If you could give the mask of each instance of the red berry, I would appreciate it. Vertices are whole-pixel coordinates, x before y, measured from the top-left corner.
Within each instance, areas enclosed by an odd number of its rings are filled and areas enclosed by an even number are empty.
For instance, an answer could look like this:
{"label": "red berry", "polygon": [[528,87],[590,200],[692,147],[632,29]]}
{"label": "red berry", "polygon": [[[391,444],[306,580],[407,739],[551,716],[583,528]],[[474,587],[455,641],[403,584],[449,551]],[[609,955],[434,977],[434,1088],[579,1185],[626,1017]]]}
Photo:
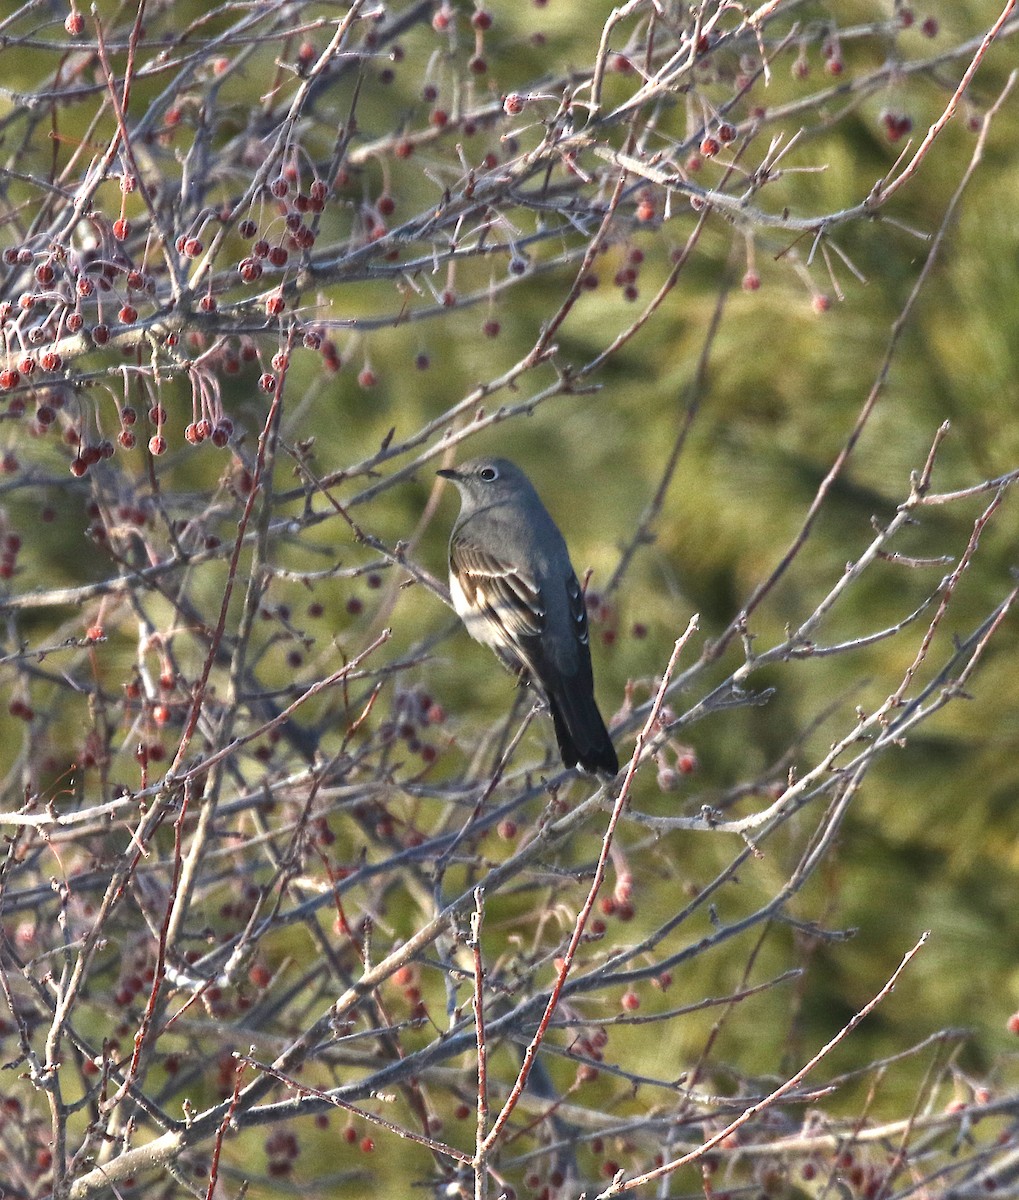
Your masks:
{"label": "red berry", "polygon": [[284,300],[279,294],[268,298],[265,305],[267,314],[271,316],[279,316],[285,309],[286,305]]}
{"label": "red berry", "polygon": [[18,372],[12,368],[6,368],[0,371],[0,389],[5,390],[9,390],[17,386],[20,381],[20,377]]}
{"label": "red berry", "polygon": [[362,369],[358,375],[358,385],[367,390],[377,385],[377,377],[374,371],[367,366]]}
{"label": "red berry", "polygon": [[129,237],[131,229],[130,222],[125,218],[118,218],[114,223],[112,229],[114,238],[119,241],[124,241]]}
{"label": "red berry", "polygon": [[166,452],[167,445],[165,437],[159,434],[151,436],[148,444],[150,452],[155,456],[161,455]]}
{"label": "red berry", "polygon": [[132,305],[125,304],[119,311],[119,320],[124,324],[131,324],[137,320],[138,314],[136,309]]}
{"label": "red berry", "polygon": [[898,140],[912,129],[912,120],[907,116],[892,112],[884,112],[881,116],[881,121],[884,126],[886,135],[890,143]]}
{"label": "red berry", "polygon": [[471,17],[471,24],[476,29],[484,31],[492,27],[493,21],[491,14],[484,10],[478,8]]}
{"label": "red berry", "polygon": [[229,442],[232,432],[232,423],[224,419],[212,429],[211,439],[214,445],[219,448],[225,447]]}
{"label": "red berry", "polygon": [[706,157],[712,157],[720,152],[720,143],[713,137],[708,136],[703,139],[700,146],[700,152]]}
{"label": "red berry", "polygon": [[69,36],[76,37],[81,35],[84,30],[84,19],[79,12],[72,10],[65,19],[64,25],[65,29]]}

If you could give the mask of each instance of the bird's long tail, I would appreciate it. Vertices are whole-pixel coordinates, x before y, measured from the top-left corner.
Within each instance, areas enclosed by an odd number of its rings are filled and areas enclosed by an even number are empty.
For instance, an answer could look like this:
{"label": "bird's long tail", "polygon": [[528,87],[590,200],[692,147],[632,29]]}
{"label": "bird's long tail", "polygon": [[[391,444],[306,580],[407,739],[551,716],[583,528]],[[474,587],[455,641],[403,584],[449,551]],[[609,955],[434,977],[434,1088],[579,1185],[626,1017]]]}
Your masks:
{"label": "bird's long tail", "polygon": [[586,772],[615,775],[619,770],[617,754],[592,694],[579,687],[572,687],[567,684],[547,693],[558,744],[565,765],[571,767],[579,764]]}

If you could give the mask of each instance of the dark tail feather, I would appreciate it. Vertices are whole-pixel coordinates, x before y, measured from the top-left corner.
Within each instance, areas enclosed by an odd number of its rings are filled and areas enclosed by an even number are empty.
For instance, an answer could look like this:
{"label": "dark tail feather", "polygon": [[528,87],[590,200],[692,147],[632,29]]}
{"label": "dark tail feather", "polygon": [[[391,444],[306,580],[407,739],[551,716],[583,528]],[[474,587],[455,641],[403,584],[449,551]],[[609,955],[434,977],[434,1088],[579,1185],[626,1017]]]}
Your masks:
{"label": "dark tail feather", "polygon": [[592,773],[600,772],[614,776],[619,770],[617,755],[593,696],[583,689],[567,685],[547,694],[550,709],[563,762],[568,768],[579,764],[583,770]]}

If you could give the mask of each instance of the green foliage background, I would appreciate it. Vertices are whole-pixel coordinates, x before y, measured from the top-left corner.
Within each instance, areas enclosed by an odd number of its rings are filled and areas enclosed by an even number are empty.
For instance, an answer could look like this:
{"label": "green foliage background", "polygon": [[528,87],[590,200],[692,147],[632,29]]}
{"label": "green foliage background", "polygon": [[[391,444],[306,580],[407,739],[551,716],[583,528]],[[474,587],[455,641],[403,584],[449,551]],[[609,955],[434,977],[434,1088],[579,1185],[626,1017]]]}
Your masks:
{"label": "green foliage background", "polygon": [[[655,488],[688,404],[720,289],[729,290],[688,441],[649,546],[639,550],[616,598],[614,622],[594,629],[598,696],[607,715],[620,706],[627,681],[654,678],[693,611],[701,614],[700,639],[721,631],[795,536],[817,487],[849,435],[927,251],[915,234],[935,231],[975,144],[962,111],[887,213],[898,222],[855,222],[837,239],[865,281],[836,266],[845,297],[819,316],[779,237],[758,241],[759,292],[742,292],[743,242],[720,216],[711,217],[693,261],[655,319],[609,362],[590,394],[556,398],[469,441],[469,453],[499,452],[525,465],[566,534],[579,572],[590,567],[595,591],[605,585]],[[963,1066],[993,1084],[1008,1078],[1014,1042],[1004,1022],[1019,1005],[1019,916],[1016,909],[1019,700],[1013,616],[972,683],[972,700],[951,706],[870,774],[830,862],[794,905],[801,919],[859,931],[852,940],[808,948],[791,929],[772,931],[756,964],[761,979],[803,960],[806,978],[759,999],[723,1032],[716,1058],[768,1075],[805,1059],[875,992],[924,928],[933,938],[891,998],[840,1053],[840,1069],[901,1050],[943,1026],[973,1026]],[[1015,95],[1003,110],[897,351],[884,393],[803,554],[751,623],[761,648],[808,614],[904,498],[941,422],[952,422],[934,474],[936,490],[963,488],[1016,468],[1019,452],[1019,155]],[[296,352],[287,382],[284,439],[314,438],[314,465],[322,474],[370,454],[392,427],[397,441],[523,356],[558,305],[573,271],[548,265],[497,301],[338,340],[346,362],[339,375],[326,375],[317,354]],[[871,710],[895,687],[916,649],[915,637],[771,669],[751,685],[776,689],[769,705],[716,715],[688,732],[699,765],[677,793],[660,794],[650,773],[635,790],[635,807],[660,814],[689,813],[771,770],[799,737],[804,762],[849,726],[855,705]],[[900,152],[880,132],[881,109],[908,105],[917,138],[942,111],[948,92],[922,79],[862,100],[854,115],[829,127],[810,116],[786,168],[806,168],[766,191],[768,206],[827,213],[861,200]],[[420,670],[420,681],[466,734],[509,710],[513,690],[486,652],[452,628],[449,614],[419,587],[395,592],[394,653],[450,625]],[[82,552],[88,482],[67,488],[65,449],[42,441],[32,450],[34,486],[11,486],[3,497],[10,527],[35,531],[22,566],[48,588],[108,574],[100,555]],[[493,3],[492,69],[480,88],[497,96],[562,62],[590,62],[593,39],[611,6],[582,0],[549,0],[547,7]],[[631,249],[641,249],[640,302],[652,295],[691,228],[692,215],[679,203],[672,221],[631,235],[598,261],[599,287],[585,295],[557,338],[559,366],[587,362],[637,313],[611,281]],[[657,885],[637,894],[633,941],[715,876],[737,849],[724,838],[676,833],[651,841],[634,828],[625,833],[632,855],[650,855]],[[918,605],[950,567],[881,564],[869,573],[818,640],[835,642],[893,624]],[[389,543],[418,534],[417,560],[441,577],[455,499],[446,494],[433,521],[417,526],[434,484],[429,470],[355,511],[359,523]],[[1009,588],[1017,556],[1014,494],[992,521],[940,638],[965,634]],[[326,606],[301,678],[325,674],[339,649],[361,646],[381,600],[394,599],[392,571],[377,594],[355,579],[319,585],[314,596]],[[915,556],[961,555],[986,496],[965,505],[926,512],[900,549]],[[750,908],[783,878],[799,851],[779,837],[718,898],[720,920]],[[661,1005],[681,1004],[738,987],[749,948],[729,945],[677,977]],[[371,560],[336,516],[295,547],[280,541],[278,562],[301,569]],[[397,68],[393,85],[366,89],[360,120],[366,140],[393,128],[394,112],[419,122],[421,79]],[[178,418],[162,478],[203,501],[224,470],[217,450],[185,446]],[[393,314],[402,302],[390,283],[345,286],[326,297],[335,318]],[[681,1072],[699,1052],[713,1016],[696,1015],[644,1052]],[[997,0],[929,6],[948,45],[959,31],[981,32],[998,12]],[[994,100],[1015,60],[1015,38],[993,47],[972,91],[974,112]],[[230,84],[240,126],[272,72],[270,48]],[[226,408],[251,431],[265,410],[251,372],[228,385]],[[896,1113],[919,1085],[927,1060],[896,1069],[877,1100]],[[803,22],[836,16],[841,28],[875,19],[877,4],[802,5]],[[411,212],[421,180],[419,162],[386,164],[391,193]],[[73,756],[66,726],[52,714],[53,780],[61,779]],[[68,612],[63,626],[30,616],[18,628],[23,639],[80,631]],[[114,677],[135,649],[115,635],[97,658]],[[262,678],[280,686],[293,674],[282,648],[267,650]],[[22,728],[4,713],[0,726],[6,769],[16,761]],[[771,106],[795,97],[800,85],[783,73],[760,101]],[[527,375],[521,392],[492,402],[517,404],[553,377],[551,366]],[[612,1034],[618,1057],[639,1060],[640,1028]],[[280,579],[271,588],[274,601],[305,606],[307,592]],[[371,162],[356,187],[378,194],[380,165]],[[142,451],[118,458],[119,469],[143,477]],[[374,389],[359,387],[356,373],[367,359],[379,377]],[[427,26],[407,36],[407,62],[420,62],[413,41],[432,36]],[[27,56],[10,86],[30,86],[35,68]],[[917,55],[931,51],[917,28],[902,40]],[[846,40],[847,78],[865,67]],[[820,263],[809,269],[817,287],[832,292]],[[222,565],[208,572],[209,595],[222,587]],[[179,3],[182,23],[199,15],[202,5]],[[280,459],[278,487],[293,486],[287,461]],[[590,861],[598,829],[575,856]],[[548,35],[540,50],[528,40],[538,26]],[[493,339],[482,328],[494,316],[502,328]],[[942,68],[954,83],[965,59]],[[736,811],[749,812],[762,801],[751,794]],[[717,676],[740,662],[733,649]],[[490,268],[466,267],[479,284]],[[689,941],[711,931],[703,917]]]}

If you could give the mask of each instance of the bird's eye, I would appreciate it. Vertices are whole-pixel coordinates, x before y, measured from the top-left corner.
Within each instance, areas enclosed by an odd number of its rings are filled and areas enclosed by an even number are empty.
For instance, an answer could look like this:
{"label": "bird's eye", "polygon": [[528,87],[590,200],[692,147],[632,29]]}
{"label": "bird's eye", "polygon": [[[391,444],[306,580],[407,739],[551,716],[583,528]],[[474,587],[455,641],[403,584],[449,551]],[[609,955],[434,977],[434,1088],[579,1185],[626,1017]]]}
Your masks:
{"label": "bird's eye", "polygon": [[495,480],[498,478],[498,472],[494,467],[488,466],[483,468],[479,472],[479,478],[487,483]]}

